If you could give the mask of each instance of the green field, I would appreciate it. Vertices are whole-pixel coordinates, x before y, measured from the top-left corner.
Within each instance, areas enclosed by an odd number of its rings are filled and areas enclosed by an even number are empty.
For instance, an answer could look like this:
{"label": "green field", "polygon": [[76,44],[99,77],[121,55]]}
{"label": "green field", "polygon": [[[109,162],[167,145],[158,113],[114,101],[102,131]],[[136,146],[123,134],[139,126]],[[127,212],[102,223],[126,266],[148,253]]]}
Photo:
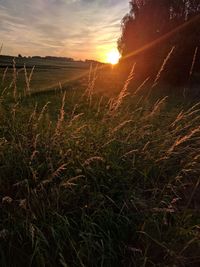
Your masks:
{"label": "green field", "polygon": [[[148,95],[150,88],[130,88],[129,80],[122,82],[117,69],[105,68],[89,70],[89,66],[82,68],[76,62],[72,67],[35,67],[28,92],[23,69],[18,67],[15,73],[11,67],[4,76],[5,68],[1,67],[0,125],[0,189],[1,201],[0,230],[0,267],[29,266],[71,266],[99,267],[126,266],[191,267],[199,266],[200,236],[199,192],[200,142],[200,104],[196,101],[182,97]],[[26,70],[30,73],[31,67]]]}
{"label": "green field", "polygon": [[15,65],[13,65],[13,58],[3,59],[3,61],[0,57],[0,81],[3,77],[4,86],[9,87],[13,80],[13,68],[16,68],[16,82],[19,89],[24,87],[24,85],[26,82],[26,77],[25,72],[27,72],[27,77],[29,77],[33,69],[34,76],[32,75],[30,86],[32,92],[49,89],[53,87],[55,88],[72,81],[77,80],[81,77],[81,78],[87,76],[88,71],[90,67],[90,65],[86,63],[82,62],[67,62],[57,61],[38,59],[23,59],[15,58]]}

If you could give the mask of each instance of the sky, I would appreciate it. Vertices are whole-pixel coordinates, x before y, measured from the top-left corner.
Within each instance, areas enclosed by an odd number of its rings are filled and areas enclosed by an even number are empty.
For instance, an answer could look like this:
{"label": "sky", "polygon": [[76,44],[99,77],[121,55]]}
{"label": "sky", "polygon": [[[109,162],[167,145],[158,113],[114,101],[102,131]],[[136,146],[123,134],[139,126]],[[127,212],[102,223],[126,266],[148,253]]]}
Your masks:
{"label": "sky", "polygon": [[2,54],[16,55],[21,54],[24,56],[33,55],[47,56],[45,55],[74,57],[76,59],[92,59],[104,61],[107,53],[116,47],[116,42],[120,35],[120,22],[124,15],[128,12],[129,8],[128,0],[0,0],[0,44],[3,43],[3,49]]}

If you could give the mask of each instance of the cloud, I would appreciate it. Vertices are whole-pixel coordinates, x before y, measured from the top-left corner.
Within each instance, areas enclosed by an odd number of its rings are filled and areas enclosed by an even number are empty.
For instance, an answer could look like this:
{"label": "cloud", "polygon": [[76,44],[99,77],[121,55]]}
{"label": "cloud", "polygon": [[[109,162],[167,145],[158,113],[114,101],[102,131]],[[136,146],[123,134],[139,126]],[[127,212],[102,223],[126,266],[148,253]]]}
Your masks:
{"label": "cloud", "polygon": [[0,41],[4,43],[4,53],[11,54],[16,54],[21,53],[25,55],[35,54],[44,55],[50,55],[71,56],[77,58],[93,58],[102,59],[102,54],[116,44],[116,41],[120,34],[120,21],[123,16],[128,10],[128,1],[114,0],[36,0],[32,1],[22,0],[0,0],[0,35],[2,39]]}

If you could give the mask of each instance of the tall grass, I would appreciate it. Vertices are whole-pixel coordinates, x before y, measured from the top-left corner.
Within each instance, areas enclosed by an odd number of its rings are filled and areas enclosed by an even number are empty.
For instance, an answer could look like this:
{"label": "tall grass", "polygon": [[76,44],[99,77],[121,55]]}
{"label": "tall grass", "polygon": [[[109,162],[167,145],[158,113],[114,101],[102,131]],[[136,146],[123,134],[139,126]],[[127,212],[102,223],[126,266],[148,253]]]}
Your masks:
{"label": "tall grass", "polygon": [[1,205],[0,228],[0,263],[1,267],[16,266],[142,266],[196,266],[200,263],[199,252],[200,247],[199,236],[199,210],[200,127],[200,102],[187,107],[172,105],[167,97],[161,99],[140,101],[137,96],[127,97],[129,81],[133,78],[134,67],[121,91],[113,100],[94,94],[94,87],[97,71],[90,72],[89,85],[85,92],[64,90],[38,95],[30,95],[30,76],[25,72],[26,79],[25,90],[16,87],[17,76],[14,68],[13,85],[8,91],[1,84],[0,129],[0,185]]}

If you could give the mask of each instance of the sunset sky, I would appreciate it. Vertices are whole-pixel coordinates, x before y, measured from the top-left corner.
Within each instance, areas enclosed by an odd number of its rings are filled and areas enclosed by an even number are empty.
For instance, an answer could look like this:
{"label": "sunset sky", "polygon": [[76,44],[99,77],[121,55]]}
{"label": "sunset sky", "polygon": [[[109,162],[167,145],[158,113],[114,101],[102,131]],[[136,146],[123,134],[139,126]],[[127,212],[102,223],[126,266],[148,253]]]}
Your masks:
{"label": "sunset sky", "polygon": [[16,55],[20,53],[23,55],[39,55],[43,56],[48,55],[73,57],[76,59],[96,59],[101,61],[105,61],[106,53],[116,47],[116,42],[120,34],[120,22],[123,16],[128,12],[129,8],[128,0],[31,0],[0,0],[0,34],[1,38],[0,43],[3,43],[3,54],[7,54]]}

